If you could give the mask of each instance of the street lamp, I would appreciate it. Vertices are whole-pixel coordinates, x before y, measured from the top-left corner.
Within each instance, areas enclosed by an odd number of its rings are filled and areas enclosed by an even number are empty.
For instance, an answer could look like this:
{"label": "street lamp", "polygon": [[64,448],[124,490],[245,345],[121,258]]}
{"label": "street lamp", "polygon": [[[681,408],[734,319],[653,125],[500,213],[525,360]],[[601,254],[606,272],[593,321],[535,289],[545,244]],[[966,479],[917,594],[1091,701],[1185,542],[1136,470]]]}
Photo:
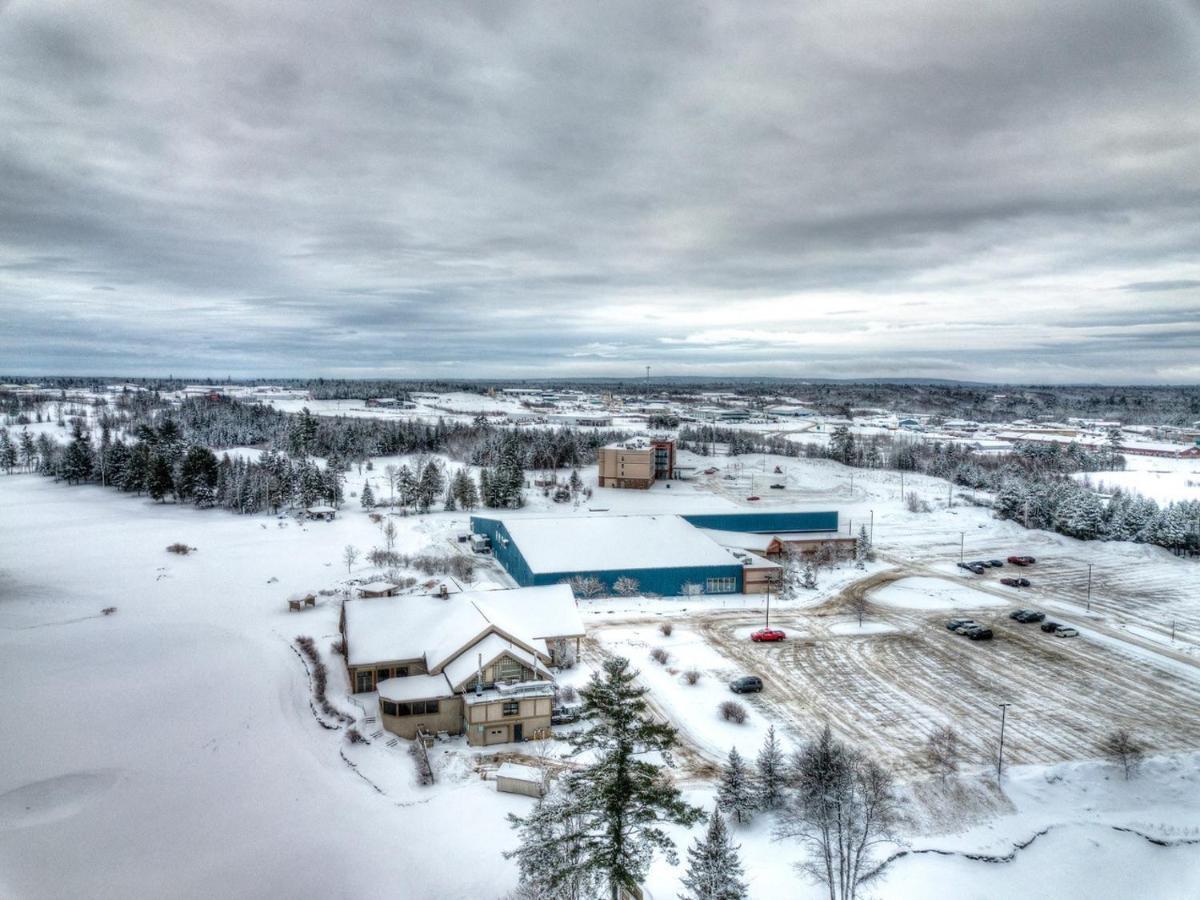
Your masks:
{"label": "street lamp", "polygon": [[1088,572],[1087,593],[1086,608],[1090,613],[1090,607],[1092,583],[1092,575],[1093,563],[1088,563]]}
{"label": "street lamp", "polygon": [[1001,709],[1002,714],[1000,732],[1000,737],[997,761],[997,775],[998,783],[1001,778],[1006,715],[1006,710],[1012,704],[1007,702],[997,704]]}
{"label": "street lamp", "polygon": [[964,561],[965,545],[965,530],[960,533],[960,563]]}

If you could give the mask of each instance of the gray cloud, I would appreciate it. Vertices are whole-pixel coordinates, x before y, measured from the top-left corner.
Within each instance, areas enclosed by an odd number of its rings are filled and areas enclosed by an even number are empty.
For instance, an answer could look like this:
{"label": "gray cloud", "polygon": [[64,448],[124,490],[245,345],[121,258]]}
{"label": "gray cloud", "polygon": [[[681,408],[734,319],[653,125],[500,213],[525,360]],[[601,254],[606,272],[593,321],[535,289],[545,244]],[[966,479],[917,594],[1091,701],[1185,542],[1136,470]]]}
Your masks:
{"label": "gray cloud", "polygon": [[1200,260],[1200,13],[1188,2],[1015,2],[984,9],[953,4],[640,4],[450,3],[395,13],[355,0],[337,8],[259,3],[53,2],[0,6],[0,366],[6,370],[371,375],[620,374],[650,364],[663,374],[901,375],[1060,381],[1200,380]]}

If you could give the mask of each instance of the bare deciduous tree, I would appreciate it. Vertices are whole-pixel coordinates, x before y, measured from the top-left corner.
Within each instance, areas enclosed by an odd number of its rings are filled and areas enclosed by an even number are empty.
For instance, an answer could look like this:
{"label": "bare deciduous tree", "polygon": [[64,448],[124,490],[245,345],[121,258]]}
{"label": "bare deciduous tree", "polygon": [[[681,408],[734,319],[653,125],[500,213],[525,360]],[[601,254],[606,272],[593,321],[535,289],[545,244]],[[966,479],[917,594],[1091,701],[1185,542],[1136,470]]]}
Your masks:
{"label": "bare deciduous tree", "polygon": [[360,551],[352,545],[346,545],[343,552],[343,560],[346,564],[348,573],[350,572],[353,566],[357,561],[360,555]]}
{"label": "bare deciduous tree", "polygon": [[564,579],[562,583],[568,584],[577,598],[592,599],[602,596],[606,590],[604,583],[598,578],[594,576],[576,576]]}
{"label": "bare deciduous tree", "polygon": [[1144,759],[1146,747],[1128,729],[1118,728],[1106,735],[1102,742],[1100,748],[1104,756],[1116,764],[1122,767],[1126,780],[1133,776]]}
{"label": "bare deciduous tree", "polygon": [[925,759],[944,784],[951,777],[957,773],[960,759],[960,751],[958,733],[953,727],[946,726],[934,730],[927,738],[925,750]]}
{"label": "bare deciduous tree", "polygon": [[398,532],[394,522],[389,518],[384,524],[382,528],[382,532],[388,551],[393,551],[398,536]]}
{"label": "bare deciduous tree", "polygon": [[627,576],[621,576],[614,581],[614,592],[618,595],[624,597],[631,597],[640,594],[640,582],[635,578]]}
{"label": "bare deciduous tree", "polygon": [[809,851],[805,862],[797,864],[798,870],[828,887],[830,900],[853,900],[869,869],[874,848],[888,838],[900,814],[891,774],[865,755],[835,739],[827,725],[820,735],[793,753],[790,762],[792,790],[776,829],[776,838],[798,840]]}

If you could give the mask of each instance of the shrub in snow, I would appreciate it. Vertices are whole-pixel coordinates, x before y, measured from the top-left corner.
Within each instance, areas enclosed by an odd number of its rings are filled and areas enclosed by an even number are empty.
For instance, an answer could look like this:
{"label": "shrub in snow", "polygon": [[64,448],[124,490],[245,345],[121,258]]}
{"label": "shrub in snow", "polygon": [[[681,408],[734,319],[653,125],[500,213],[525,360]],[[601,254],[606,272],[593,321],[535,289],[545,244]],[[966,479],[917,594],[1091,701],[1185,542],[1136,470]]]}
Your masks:
{"label": "shrub in snow", "polygon": [[344,639],[337,639],[331,646],[331,651],[339,655],[344,656],[346,652],[346,644]]}
{"label": "shrub in snow", "polygon": [[919,495],[914,492],[907,492],[905,499],[905,506],[908,511],[914,513],[927,513],[931,511],[930,505]]}
{"label": "shrub in snow", "polygon": [[368,742],[366,740],[357,728],[350,728],[347,732],[347,738],[351,744],[364,744]]}
{"label": "shrub in snow", "polygon": [[741,703],[731,700],[726,700],[719,705],[718,710],[723,720],[738,724],[742,724],[746,721],[747,715],[746,709]]}
{"label": "shrub in snow", "polygon": [[664,622],[659,625],[659,630],[663,636],[670,637],[673,632],[673,625],[669,622]]}
{"label": "shrub in snow", "polygon": [[195,548],[191,547],[185,543],[177,542],[167,546],[166,551],[181,555],[186,555],[193,551]]}
{"label": "shrub in snow", "polygon": [[650,655],[652,659],[660,664],[665,665],[669,658],[669,653],[664,649],[660,647],[656,647],[651,650]]}
{"label": "shrub in snow", "polygon": [[557,688],[557,693],[559,701],[564,704],[572,704],[579,698],[576,689],[570,685],[564,685]]}
{"label": "shrub in snow", "polygon": [[113,606],[102,609],[102,614],[106,616],[114,614],[117,610],[117,607]]}
{"label": "shrub in snow", "polygon": [[1119,728],[1106,735],[1100,746],[1101,751],[1109,760],[1122,767],[1127,781],[1134,774],[1144,759],[1145,749],[1141,742],[1127,729]]}
{"label": "shrub in snow", "polygon": [[689,685],[696,685],[700,679],[701,674],[697,669],[693,668],[685,671],[683,674],[684,681]]}

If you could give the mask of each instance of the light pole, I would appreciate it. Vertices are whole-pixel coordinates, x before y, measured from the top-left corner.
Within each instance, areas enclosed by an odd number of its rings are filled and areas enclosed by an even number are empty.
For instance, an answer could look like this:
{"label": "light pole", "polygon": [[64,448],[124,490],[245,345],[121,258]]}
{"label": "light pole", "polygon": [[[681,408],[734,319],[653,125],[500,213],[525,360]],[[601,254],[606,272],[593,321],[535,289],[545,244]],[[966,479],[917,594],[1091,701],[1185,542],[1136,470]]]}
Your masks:
{"label": "light pole", "polygon": [[872,509],[870,512],[870,540],[873,548],[873,518],[874,514]]}
{"label": "light pole", "polygon": [[965,531],[960,532],[960,563],[964,561],[965,543]]}
{"label": "light pole", "polygon": [[999,747],[997,761],[997,775],[998,783],[1001,778],[1006,714],[1006,710],[1012,704],[1008,703],[1000,703],[996,704],[1001,708],[1002,714],[1001,722]]}
{"label": "light pole", "polygon": [[1092,585],[1092,574],[1093,564],[1089,563],[1088,566],[1088,573],[1087,594],[1086,609],[1090,612],[1091,589]]}

